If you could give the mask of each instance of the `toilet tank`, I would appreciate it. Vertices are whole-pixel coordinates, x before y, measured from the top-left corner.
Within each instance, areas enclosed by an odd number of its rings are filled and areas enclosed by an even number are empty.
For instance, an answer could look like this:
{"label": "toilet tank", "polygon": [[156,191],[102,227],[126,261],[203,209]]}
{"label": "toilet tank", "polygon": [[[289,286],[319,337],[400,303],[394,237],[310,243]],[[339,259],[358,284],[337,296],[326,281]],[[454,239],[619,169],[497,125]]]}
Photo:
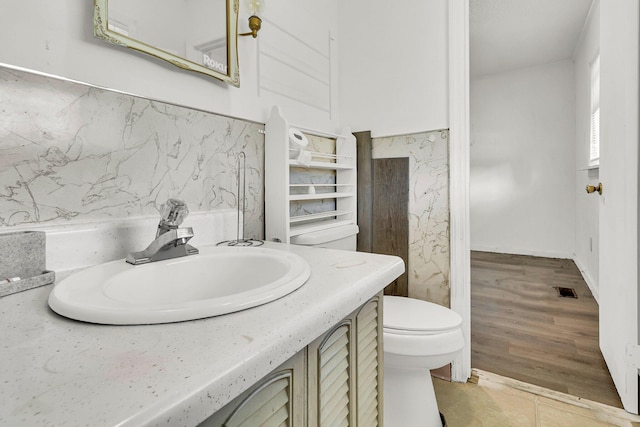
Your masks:
{"label": "toilet tank", "polygon": [[356,238],[360,228],[354,224],[350,224],[316,231],[290,237],[290,242],[293,244],[325,248],[356,251]]}

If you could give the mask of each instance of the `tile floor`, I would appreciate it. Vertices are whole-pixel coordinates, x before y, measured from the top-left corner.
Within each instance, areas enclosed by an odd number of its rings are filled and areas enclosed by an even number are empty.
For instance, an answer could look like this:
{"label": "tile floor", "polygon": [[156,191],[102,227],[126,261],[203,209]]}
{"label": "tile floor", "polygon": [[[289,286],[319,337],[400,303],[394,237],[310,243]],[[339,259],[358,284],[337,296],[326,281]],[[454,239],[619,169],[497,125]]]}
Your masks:
{"label": "tile floor", "polygon": [[640,417],[632,415],[620,409],[565,394],[479,370],[474,370],[470,381],[465,384],[448,382],[434,377],[434,386],[440,411],[445,415],[447,427],[485,426],[490,427],[600,427],[611,426],[640,427]]}

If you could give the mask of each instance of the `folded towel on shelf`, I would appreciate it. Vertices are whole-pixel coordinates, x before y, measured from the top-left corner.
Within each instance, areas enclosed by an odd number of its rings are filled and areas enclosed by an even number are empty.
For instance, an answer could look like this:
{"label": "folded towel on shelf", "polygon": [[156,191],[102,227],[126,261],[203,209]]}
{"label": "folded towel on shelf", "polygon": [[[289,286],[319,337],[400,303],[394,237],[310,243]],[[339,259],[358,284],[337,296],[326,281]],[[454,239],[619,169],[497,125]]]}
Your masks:
{"label": "folded towel on shelf", "polygon": [[297,159],[300,164],[307,167],[310,166],[312,160],[312,156],[311,152],[301,149]]}

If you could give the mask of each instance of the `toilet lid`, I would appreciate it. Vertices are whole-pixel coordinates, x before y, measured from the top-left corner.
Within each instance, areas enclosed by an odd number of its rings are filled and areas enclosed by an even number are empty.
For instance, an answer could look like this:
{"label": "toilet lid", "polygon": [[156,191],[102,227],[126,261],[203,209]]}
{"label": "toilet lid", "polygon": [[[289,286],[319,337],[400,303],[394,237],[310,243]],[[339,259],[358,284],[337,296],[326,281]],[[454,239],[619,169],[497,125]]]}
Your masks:
{"label": "toilet lid", "polygon": [[383,317],[384,329],[394,332],[400,333],[404,331],[416,332],[424,334],[433,334],[447,331],[459,328],[462,324],[462,320],[461,316],[449,309],[440,305],[425,301],[411,298],[391,296],[384,296],[383,309]]}

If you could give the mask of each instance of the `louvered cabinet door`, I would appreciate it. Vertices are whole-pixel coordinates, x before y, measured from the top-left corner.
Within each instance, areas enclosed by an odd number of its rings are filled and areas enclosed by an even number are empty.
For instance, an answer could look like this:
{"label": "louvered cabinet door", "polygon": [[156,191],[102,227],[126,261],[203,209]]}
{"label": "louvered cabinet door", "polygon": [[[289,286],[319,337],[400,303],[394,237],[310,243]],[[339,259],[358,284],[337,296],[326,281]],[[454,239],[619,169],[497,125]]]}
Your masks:
{"label": "louvered cabinet door", "polygon": [[354,376],[352,370],[354,364],[352,334],[352,319],[345,319],[328,333],[310,345],[308,350],[309,376],[309,400],[308,405],[310,426],[337,427],[355,426],[354,399]]}
{"label": "louvered cabinet door", "polygon": [[379,318],[380,308],[380,297],[374,297],[359,310],[356,316],[356,354],[357,376],[356,380],[357,386],[357,411],[356,418],[358,426],[371,427],[381,425],[382,413],[382,396],[381,391],[383,369],[382,362],[382,323]]}
{"label": "louvered cabinet door", "polygon": [[305,352],[301,351],[251,388],[200,424],[201,427],[296,427],[303,426],[305,422],[306,386]]}

